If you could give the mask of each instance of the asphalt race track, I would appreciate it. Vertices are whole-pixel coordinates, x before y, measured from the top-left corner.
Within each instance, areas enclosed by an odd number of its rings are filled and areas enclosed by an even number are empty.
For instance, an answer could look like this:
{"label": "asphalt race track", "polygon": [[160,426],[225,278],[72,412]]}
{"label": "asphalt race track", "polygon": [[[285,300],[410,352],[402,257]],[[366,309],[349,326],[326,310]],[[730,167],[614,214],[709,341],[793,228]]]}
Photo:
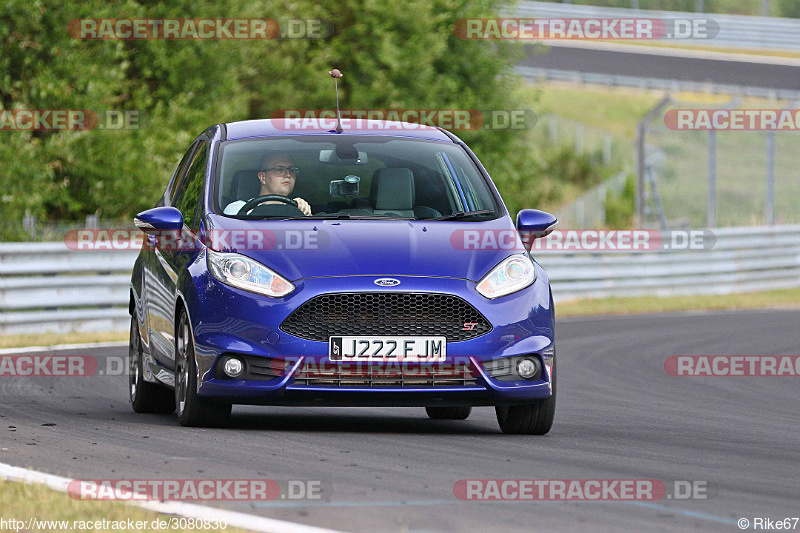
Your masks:
{"label": "asphalt race track", "polygon": [[[800,377],[670,377],[663,364],[669,355],[800,355],[800,310],[787,310],[563,320],[557,332],[559,397],[554,430],[545,437],[501,435],[492,408],[477,408],[467,421],[431,421],[421,409],[236,408],[228,429],[182,429],[173,416],[133,414],[128,404],[125,375],[74,378],[0,377],[0,462],[74,478],[260,478],[322,481],[332,488],[329,501],[224,502],[215,505],[285,520],[349,531],[738,531],[737,518],[800,516]],[[457,479],[643,479],[707,481],[709,488],[707,500],[663,500],[651,502],[475,502],[456,500],[452,488]],[[80,352],[101,359],[126,355],[124,347]]]}
{"label": "asphalt race track", "polygon": [[800,89],[800,70],[797,66],[730,61],[690,57],[675,57],[662,55],[615,51],[582,47],[549,46],[545,51],[534,52],[534,45],[526,46],[528,54],[519,64],[524,66],[614,75],[689,81],[794,90]]}

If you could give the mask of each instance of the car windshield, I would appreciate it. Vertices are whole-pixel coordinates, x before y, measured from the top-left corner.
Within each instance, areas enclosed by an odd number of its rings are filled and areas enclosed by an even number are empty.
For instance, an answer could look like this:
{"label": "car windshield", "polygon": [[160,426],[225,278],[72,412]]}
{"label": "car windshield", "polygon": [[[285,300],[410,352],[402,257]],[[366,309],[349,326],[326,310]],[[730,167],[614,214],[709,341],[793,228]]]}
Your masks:
{"label": "car windshield", "polygon": [[264,139],[260,138],[222,142],[214,193],[215,211],[237,218],[376,218],[485,220],[499,216],[498,203],[482,174],[462,147],[450,142],[391,137],[367,136],[316,135]]}

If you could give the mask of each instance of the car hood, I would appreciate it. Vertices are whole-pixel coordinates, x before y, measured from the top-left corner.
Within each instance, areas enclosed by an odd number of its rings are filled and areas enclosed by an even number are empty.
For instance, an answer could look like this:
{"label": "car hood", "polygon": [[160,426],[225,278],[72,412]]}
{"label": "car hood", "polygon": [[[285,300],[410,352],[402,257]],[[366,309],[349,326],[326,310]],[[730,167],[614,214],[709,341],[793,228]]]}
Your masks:
{"label": "car hood", "polygon": [[386,220],[318,220],[250,221],[208,214],[203,237],[207,245],[213,250],[238,252],[266,265],[291,281],[313,277],[366,275],[371,276],[420,276],[457,278],[478,281],[494,266],[510,254],[525,252],[511,219],[507,215],[494,220],[482,222]]}

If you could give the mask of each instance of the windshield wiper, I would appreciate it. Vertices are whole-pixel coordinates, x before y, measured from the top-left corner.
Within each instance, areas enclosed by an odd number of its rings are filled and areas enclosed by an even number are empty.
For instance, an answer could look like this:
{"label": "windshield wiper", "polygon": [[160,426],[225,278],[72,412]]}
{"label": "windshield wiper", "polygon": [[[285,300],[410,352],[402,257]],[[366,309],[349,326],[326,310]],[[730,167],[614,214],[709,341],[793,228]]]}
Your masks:
{"label": "windshield wiper", "polygon": [[305,217],[295,217],[298,219],[347,219],[351,218],[350,213],[346,213],[338,212],[339,213],[322,214],[316,215],[312,215]]}
{"label": "windshield wiper", "polygon": [[477,211],[466,212],[464,211],[457,211],[450,214],[422,220],[436,220],[436,221],[457,219],[470,217],[472,216],[489,214],[493,214],[496,212],[493,210],[479,210]]}
{"label": "windshield wiper", "polygon": [[360,214],[342,213],[334,213],[336,214],[320,215],[314,215],[306,217],[297,217],[298,220],[313,219],[346,219],[369,220],[416,220],[410,217],[393,216],[383,215]]}

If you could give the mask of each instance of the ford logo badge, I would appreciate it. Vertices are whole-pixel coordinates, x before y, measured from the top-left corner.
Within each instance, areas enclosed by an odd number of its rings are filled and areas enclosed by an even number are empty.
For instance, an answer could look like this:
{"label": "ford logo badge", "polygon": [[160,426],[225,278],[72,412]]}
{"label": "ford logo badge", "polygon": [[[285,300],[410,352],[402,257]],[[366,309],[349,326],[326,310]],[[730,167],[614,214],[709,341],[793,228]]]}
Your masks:
{"label": "ford logo badge", "polygon": [[400,281],[396,279],[390,278],[382,278],[374,280],[374,284],[383,287],[391,287],[399,285]]}

